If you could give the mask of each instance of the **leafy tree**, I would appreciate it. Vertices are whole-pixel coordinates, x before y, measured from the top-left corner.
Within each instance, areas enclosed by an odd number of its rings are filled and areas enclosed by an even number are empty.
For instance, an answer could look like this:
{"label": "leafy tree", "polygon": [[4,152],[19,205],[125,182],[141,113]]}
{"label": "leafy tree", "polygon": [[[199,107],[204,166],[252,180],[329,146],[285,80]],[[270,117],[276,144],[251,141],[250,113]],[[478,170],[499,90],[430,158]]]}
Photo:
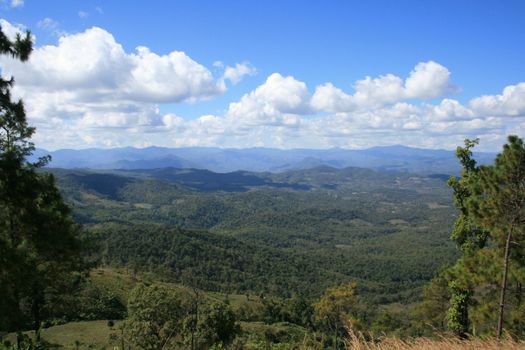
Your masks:
{"label": "leafy tree", "polygon": [[471,140],[465,139],[465,147],[457,147],[456,156],[459,160],[463,168],[459,179],[452,175],[448,181],[448,185],[453,189],[454,197],[453,195],[455,205],[461,210],[456,220],[451,237],[462,251],[467,253],[482,248],[486,245],[488,237],[488,232],[480,227],[471,214],[468,203],[472,196],[472,183],[476,183],[479,173],[479,168],[476,162],[473,158],[472,148],[479,143],[478,139]]}
{"label": "leafy tree", "polygon": [[198,329],[198,337],[200,341],[197,349],[207,349],[211,347],[216,348],[227,348],[241,331],[240,325],[236,321],[236,316],[227,303],[223,302],[217,302],[205,308],[199,320]]}
{"label": "leafy tree", "polygon": [[334,333],[334,349],[338,349],[338,338],[341,332],[352,317],[351,312],[357,301],[355,293],[356,283],[352,282],[343,285],[327,289],[318,302],[314,306],[316,319],[320,324]]}
{"label": "leafy tree", "polygon": [[130,294],[128,302],[128,318],[125,322],[125,330],[126,336],[131,343],[143,349],[150,349],[175,348],[182,344],[183,328],[183,321],[187,314],[189,297],[186,293],[177,291],[163,284],[157,283],[149,286],[142,284],[137,285]]}
{"label": "leafy tree", "polygon": [[465,338],[469,329],[469,325],[468,308],[470,303],[470,299],[473,293],[472,291],[461,287],[453,280],[449,285],[451,292],[450,307],[448,310],[447,315],[448,327],[455,333],[461,337]]}
{"label": "leafy tree", "polygon": [[[54,314],[54,306],[60,303],[61,295],[73,286],[74,276],[70,273],[80,268],[79,245],[76,235],[76,227],[70,215],[70,210],[55,185],[54,176],[36,171],[49,161],[49,157],[44,157],[35,162],[30,162],[28,158],[34,150],[34,146],[30,139],[36,129],[28,125],[22,100],[13,101],[10,91],[14,83],[14,78],[7,79],[0,78],[0,329],[19,331],[31,325],[34,330],[39,330],[42,320]],[[0,29],[0,53],[10,55],[23,61],[27,60],[32,48],[30,33],[18,34],[12,41]]]}
{"label": "leafy tree", "polygon": [[311,328],[313,327],[313,317],[314,311],[313,307],[309,301],[302,296],[294,296],[290,301],[290,321],[296,324]]}
{"label": "leafy tree", "polygon": [[[472,196],[472,184],[478,179],[479,169],[476,162],[473,158],[472,148],[479,143],[478,139],[471,140],[465,139],[465,147],[457,147],[456,156],[459,160],[463,168],[459,179],[453,176],[449,178],[448,185],[453,189],[455,205],[461,210],[455,222],[454,228],[451,235],[451,239],[455,242],[464,255],[461,259],[469,259],[476,251],[485,247],[488,239],[488,233],[480,227],[470,212],[468,204]],[[471,283],[461,283],[469,279],[462,278],[460,282],[454,276],[460,274],[463,278],[466,271],[459,271],[462,265],[460,261],[455,267],[454,271],[456,274],[448,272],[448,276],[453,279],[448,283],[450,295],[449,308],[446,314],[448,328],[460,337],[465,338],[469,330],[469,307],[472,302],[471,298],[473,294],[473,287]]]}

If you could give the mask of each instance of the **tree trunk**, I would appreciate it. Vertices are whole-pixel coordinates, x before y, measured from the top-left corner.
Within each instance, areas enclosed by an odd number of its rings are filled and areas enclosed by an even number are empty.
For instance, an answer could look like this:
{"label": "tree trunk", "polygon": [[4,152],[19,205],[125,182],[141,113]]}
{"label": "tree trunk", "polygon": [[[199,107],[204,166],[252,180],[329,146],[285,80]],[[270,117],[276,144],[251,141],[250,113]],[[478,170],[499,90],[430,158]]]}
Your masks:
{"label": "tree trunk", "polygon": [[514,222],[510,227],[505,246],[504,261],[503,279],[502,279],[500,299],[498,320],[497,331],[497,339],[501,338],[503,330],[504,311],[505,303],[505,297],[507,286],[507,282],[509,262],[510,244],[512,237],[514,226]]}

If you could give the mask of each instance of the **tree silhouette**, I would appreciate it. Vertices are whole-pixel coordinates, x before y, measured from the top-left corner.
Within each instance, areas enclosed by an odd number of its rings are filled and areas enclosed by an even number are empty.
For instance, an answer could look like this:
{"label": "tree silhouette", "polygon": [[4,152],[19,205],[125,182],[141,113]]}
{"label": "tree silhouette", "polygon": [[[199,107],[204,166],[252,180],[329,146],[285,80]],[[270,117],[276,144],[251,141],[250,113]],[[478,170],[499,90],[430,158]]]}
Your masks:
{"label": "tree silhouette", "polygon": [[[27,123],[24,106],[22,100],[13,100],[11,93],[15,78],[6,79],[2,77],[0,81],[0,330],[19,331],[30,326],[37,332],[43,319],[54,312],[53,306],[60,302],[60,295],[72,285],[71,273],[80,267],[79,243],[76,237],[76,226],[70,216],[70,210],[55,185],[53,176],[39,171],[51,158],[43,157],[34,162],[27,160],[35,148],[30,139],[36,130]],[[32,49],[31,35],[27,31],[24,35],[19,34],[11,41],[0,28],[0,54],[6,54],[23,61],[28,59]]]}

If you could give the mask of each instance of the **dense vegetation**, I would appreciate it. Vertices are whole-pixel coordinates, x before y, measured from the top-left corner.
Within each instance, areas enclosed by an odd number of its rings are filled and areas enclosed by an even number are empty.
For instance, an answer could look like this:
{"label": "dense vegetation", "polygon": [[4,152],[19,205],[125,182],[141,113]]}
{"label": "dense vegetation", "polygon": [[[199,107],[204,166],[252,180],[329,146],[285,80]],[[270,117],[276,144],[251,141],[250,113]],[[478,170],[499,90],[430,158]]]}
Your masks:
{"label": "dense vegetation", "polygon": [[[45,349],[54,346],[41,337],[45,327],[76,322],[101,326],[87,321],[106,320],[110,338],[99,347],[116,346],[146,349],[304,349],[343,348],[347,327],[370,334],[392,334],[404,337],[451,331],[462,340],[474,335],[502,337],[504,330],[517,339],[525,335],[524,299],[525,147],[522,140],[512,135],[493,165],[479,166],[470,150],[478,141],[469,141],[456,152],[464,171],[459,178],[451,176],[446,187],[443,173],[424,176],[348,167],[341,169],[323,166],[274,174],[249,172],[217,173],[206,170],[165,168],[105,171],[42,169],[50,159],[28,160],[35,148],[29,140],[35,130],[27,124],[22,101],[11,101],[10,90],[14,80],[0,80],[0,333],[5,339],[0,348]],[[31,50],[30,33],[11,42],[0,30],[0,52],[26,61]],[[353,337],[350,344],[374,348],[373,340]],[[419,341],[397,342],[411,346]],[[506,344],[521,345],[508,339]],[[461,343],[444,341],[452,346]]]}
{"label": "dense vegetation", "polygon": [[525,295],[523,288],[525,281],[524,226],[525,220],[525,148],[522,140],[515,136],[509,136],[509,141],[497,157],[494,164],[489,166],[479,166],[472,156],[472,149],[478,141],[467,140],[464,148],[458,148],[458,156],[464,168],[460,179],[450,179],[449,184],[454,190],[455,205],[461,210],[452,233],[452,238],[457,244],[462,254],[455,265],[443,270],[432,282],[427,289],[425,301],[422,306],[436,328],[445,330],[445,325],[461,337],[467,337],[471,334],[502,336],[503,330],[516,337],[523,337],[525,333],[523,299]]}
{"label": "dense vegetation", "polygon": [[[200,185],[202,170],[185,170],[183,179],[177,177],[182,171],[175,169],[107,173],[55,170],[55,174],[66,198],[75,205],[75,216],[97,248],[97,257],[105,264],[161,271],[174,279],[206,289],[234,292],[263,292],[285,297],[296,294],[317,297],[328,287],[353,280],[359,281],[359,290],[375,303],[382,304],[397,302],[409,303],[417,300],[421,286],[432,278],[441,265],[452,262],[456,253],[448,238],[455,212],[450,203],[450,193],[441,179],[391,173],[379,173],[365,169],[351,168],[339,170],[325,167],[315,169],[279,174],[248,174],[250,181],[264,184],[259,186],[247,185],[235,192],[220,190],[203,190]],[[220,174],[215,182],[208,171],[206,180],[218,187],[226,174]],[[283,188],[268,187],[267,183],[279,183]],[[232,174],[240,187],[240,174]],[[298,184],[308,189],[291,189]]]}

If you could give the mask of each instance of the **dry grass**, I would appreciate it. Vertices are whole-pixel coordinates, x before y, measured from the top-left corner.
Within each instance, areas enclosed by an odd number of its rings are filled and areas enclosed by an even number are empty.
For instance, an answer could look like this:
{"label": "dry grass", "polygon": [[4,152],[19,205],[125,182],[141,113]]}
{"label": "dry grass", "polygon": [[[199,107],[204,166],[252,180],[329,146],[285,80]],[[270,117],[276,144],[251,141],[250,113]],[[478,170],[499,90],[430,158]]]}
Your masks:
{"label": "dry grass", "polygon": [[519,341],[515,341],[509,338],[500,340],[492,338],[490,339],[478,339],[462,340],[451,337],[443,337],[437,340],[422,337],[407,340],[403,340],[395,338],[380,338],[369,341],[365,340],[362,334],[357,334],[350,330],[349,338],[347,341],[347,349],[350,350],[440,350],[498,350],[502,349],[517,350],[525,349],[525,342]]}

